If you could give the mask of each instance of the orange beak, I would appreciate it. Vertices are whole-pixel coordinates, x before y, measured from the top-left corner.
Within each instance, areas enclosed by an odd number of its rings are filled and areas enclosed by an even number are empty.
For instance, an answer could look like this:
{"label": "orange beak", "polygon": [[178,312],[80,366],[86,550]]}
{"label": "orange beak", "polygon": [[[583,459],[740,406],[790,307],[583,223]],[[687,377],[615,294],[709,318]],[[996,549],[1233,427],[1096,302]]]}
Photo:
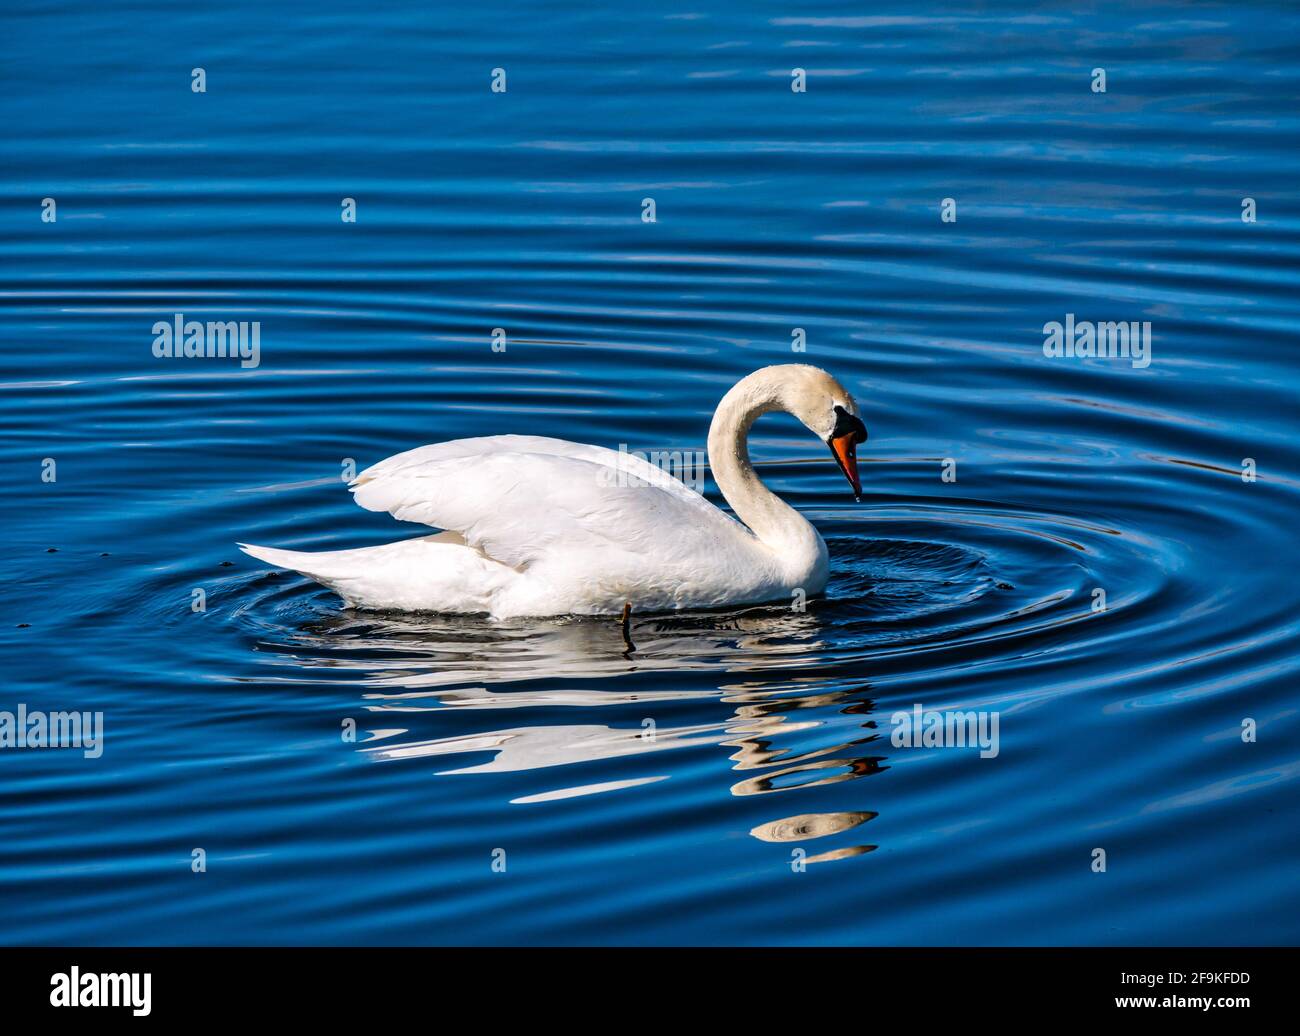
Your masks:
{"label": "orange beak", "polygon": [[857,432],[851,432],[828,440],[832,452],[841,470],[852,487],[856,501],[861,502],[861,490],[856,457],[856,445],[859,440]]}

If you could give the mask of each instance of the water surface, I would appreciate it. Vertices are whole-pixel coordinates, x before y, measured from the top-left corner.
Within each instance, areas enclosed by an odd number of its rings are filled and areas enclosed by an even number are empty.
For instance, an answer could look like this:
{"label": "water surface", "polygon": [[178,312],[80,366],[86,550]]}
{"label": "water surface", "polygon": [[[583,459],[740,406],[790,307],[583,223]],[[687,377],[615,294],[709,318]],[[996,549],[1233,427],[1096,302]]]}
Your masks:
{"label": "water surface", "polygon": [[[7,14],[2,116],[0,442],[7,499],[0,601],[3,708],[102,710],[106,750],[0,752],[0,940],[13,943],[1277,943],[1300,938],[1295,543],[1300,204],[1297,194],[1297,14],[1279,4],[1099,4],[1077,17],[1061,7],[738,4],[612,10],[520,4],[356,8],[326,1],[291,17],[269,5],[36,6]],[[516,621],[346,612],[327,590],[239,555],[236,540],[309,549],[356,547],[422,531],[354,507],[340,476],[405,448],[450,438],[518,431],[643,450],[702,450],[713,405],[753,368],[794,360],[824,365],[856,393],[870,433],[858,506],[822,446],[790,417],[764,417],[750,444],[764,478],[824,532],[834,564],[824,600],[685,615],[637,615],[630,649],[611,620]],[[261,363],[154,358],[152,324],[174,317],[260,321]],[[1078,320],[1151,322],[1152,363],[1045,357],[1043,324]],[[914,707],[997,713],[1001,751],[894,746],[891,715]]]}

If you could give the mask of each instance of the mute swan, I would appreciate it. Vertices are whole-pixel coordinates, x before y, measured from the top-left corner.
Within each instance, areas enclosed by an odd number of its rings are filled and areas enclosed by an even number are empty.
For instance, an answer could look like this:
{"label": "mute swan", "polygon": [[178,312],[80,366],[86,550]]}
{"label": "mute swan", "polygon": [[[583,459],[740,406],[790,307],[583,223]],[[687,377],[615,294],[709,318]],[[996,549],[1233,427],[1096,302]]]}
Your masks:
{"label": "mute swan", "polygon": [[868,435],[853,397],[829,374],[814,366],[792,364],[765,367],[740,380],[719,402],[708,434],[708,464],[719,489],[736,514],[733,519],[673,477],[631,453],[544,437],[499,435],[437,443],[392,456],[360,473],[349,486],[361,507],[448,531],[377,546],[328,552],[302,552],[239,544],[243,551],[274,566],[298,571],[340,594],[346,607],[488,614],[495,618],[573,614],[617,614],[629,600],[638,611],[659,611],[789,600],[796,589],[815,595],[827,584],[828,554],[824,540],[807,520],[763,485],[750,463],[746,438],[755,419],[771,410],[791,413],[827,444],[860,501],[856,448]]}

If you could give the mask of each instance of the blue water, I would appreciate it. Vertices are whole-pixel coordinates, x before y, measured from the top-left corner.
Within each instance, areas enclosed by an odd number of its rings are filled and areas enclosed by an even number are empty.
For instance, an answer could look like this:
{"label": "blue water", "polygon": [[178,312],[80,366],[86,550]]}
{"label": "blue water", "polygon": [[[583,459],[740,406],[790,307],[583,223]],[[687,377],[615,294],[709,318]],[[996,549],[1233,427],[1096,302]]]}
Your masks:
{"label": "blue water", "polygon": [[[1275,4],[942,5],[911,4],[459,5],[99,5],[83,2],[6,11],[1,79],[0,249],[4,259],[0,440],[6,495],[0,556],[0,709],[103,711],[105,752],[0,750],[0,940],[9,943],[1274,943],[1300,940],[1297,666],[1297,319],[1300,315],[1300,13]],[[741,375],[793,359],[825,366],[856,393],[872,438],[861,450],[866,500],[857,506],[823,446],[790,417],[764,417],[751,446],[766,481],[819,526],[833,554],[831,587],[802,614],[785,606],[634,619],[631,652],[612,620],[511,621],[345,612],[329,591],[238,554],[236,540],[316,550],[367,545],[421,532],[353,505],[341,473],[429,441],[515,431],[644,450],[702,450],[712,407]],[[175,317],[260,321],[260,364],[154,357],[152,325]],[[895,746],[890,716],[915,706],[997,713],[1001,752]],[[1152,363],[1044,355],[1044,323],[1149,320]]]}

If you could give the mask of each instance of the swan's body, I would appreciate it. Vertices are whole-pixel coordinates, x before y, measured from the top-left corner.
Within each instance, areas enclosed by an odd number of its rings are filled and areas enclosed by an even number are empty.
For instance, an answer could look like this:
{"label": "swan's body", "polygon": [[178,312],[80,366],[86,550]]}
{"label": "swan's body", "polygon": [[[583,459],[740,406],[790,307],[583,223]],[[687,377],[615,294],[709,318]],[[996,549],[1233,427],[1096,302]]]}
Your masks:
{"label": "swan's body", "polygon": [[733,519],[679,481],[634,454],[544,437],[504,435],[459,440],[421,447],[389,458],[360,473],[349,486],[360,506],[448,531],[373,547],[312,553],[242,545],[243,551],[275,566],[295,570],[336,591],[349,607],[488,614],[499,617],[618,613],[628,601],[640,612],[789,600],[797,588],[812,596],[826,586],[828,558],[825,542],[809,522],[763,486],[749,461],[746,438],[755,418],[774,409],[792,412],[830,444],[857,491],[854,445],[866,437],[851,396],[828,374],[812,366],[787,365],[762,369],[737,383],[719,404],[708,435],[709,462],[715,481],[737,516]]}

